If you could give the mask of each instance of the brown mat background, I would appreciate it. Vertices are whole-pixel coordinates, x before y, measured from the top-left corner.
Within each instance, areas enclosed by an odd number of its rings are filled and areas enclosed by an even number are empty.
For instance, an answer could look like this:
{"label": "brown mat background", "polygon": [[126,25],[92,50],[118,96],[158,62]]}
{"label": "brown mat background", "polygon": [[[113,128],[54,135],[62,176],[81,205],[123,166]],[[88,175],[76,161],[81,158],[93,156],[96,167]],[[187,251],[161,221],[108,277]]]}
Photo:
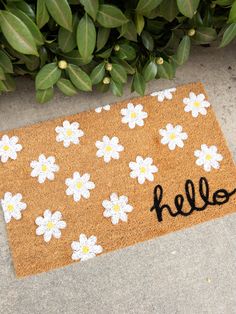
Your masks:
{"label": "brown mat background", "polygon": [[[9,161],[5,164],[0,163],[0,175],[2,179],[0,185],[0,199],[7,190],[14,194],[21,193],[28,208],[21,213],[23,217],[20,221],[12,220],[7,227],[14,264],[17,276],[24,276],[63,266],[73,262],[71,258],[72,251],[71,246],[71,241],[78,241],[79,235],[84,232],[87,236],[94,235],[98,238],[97,244],[102,245],[104,253],[155,237],[236,211],[236,199],[235,194],[226,205],[218,206],[209,206],[204,212],[194,212],[191,216],[185,217],[180,216],[173,218],[165,213],[162,224],[157,221],[155,212],[149,212],[150,208],[153,204],[153,189],[156,184],[162,184],[164,191],[164,198],[163,203],[168,203],[172,207],[175,194],[184,193],[184,185],[187,178],[193,180],[197,187],[200,176],[205,176],[208,180],[211,192],[223,187],[230,191],[235,187],[236,177],[236,169],[233,161],[211,107],[207,109],[207,115],[193,118],[191,114],[184,112],[183,98],[188,97],[190,90],[197,94],[202,93],[206,94],[201,84],[197,83],[178,87],[171,100],[158,103],[155,97],[148,96],[124,101],[112,106],[110,111],[99,113],[92,111],[41,123],[23,128],[6,132],[0,132],[0,138],[4,134],[10,136],[17,135],[24,150],[18,153],[17,161]],[[63,216],[63,220],[67,222],[67,228],[62,231],[62,237],[58,240],[54,238],[48,243],[44,242],[42,236],[35,236],[36,225],[34,220],[48,208],[52,211],[60,210]],[[112,192],[128,196],[129,202],[135,209],[128,215],[128,223],[120,222],[116,225],[112,225],[110,219],[103,218],[103,210],[102,201],[108,199]],[[72,197],[66,195],[65,179],[70,178],[75,171],[82,173],[88,172],[96,186],[88,200],[82,199],[76,204]],[[35,178],[30,177],[31,170],[30,161],[37,160],[41,153],[54,156],[61,169],[55,175],[55,181],[47,181],[40,185]],[[194,150],[199,149],[202,143],[216,146],[224,158],[219,169],[207,173],[200,167],[195,164]],[[159,168],[158,173],[154,174],[154,182],[145,181],[143,185],[138,184],[137,180],[130,178],[129,161],[135,161],[137,155],[153,158],[153,164]],[[80,144],[65,148],[62,143],[56,143],[55,127],[61,124],[66,119],[72,122],[77,120],[85,134],[80,140]],[[96,151],[95,142],[102,139],[103,135],[117,136],[125,149],[120,155],[120,160],[113,160],[107,164],[100,158],[96,158]],[[183,125],[183,131],[188,133],[188,138],[184,143],[184,148],[170,151],[167,146],[160,143],[159,129],[164,128],[167,123]],[[143,127],[136,126],[133,130],[129,129],[128,125],[121,123],[120,109],[126,107],[129,101],[135,104],[142,103],[148,115]]]}

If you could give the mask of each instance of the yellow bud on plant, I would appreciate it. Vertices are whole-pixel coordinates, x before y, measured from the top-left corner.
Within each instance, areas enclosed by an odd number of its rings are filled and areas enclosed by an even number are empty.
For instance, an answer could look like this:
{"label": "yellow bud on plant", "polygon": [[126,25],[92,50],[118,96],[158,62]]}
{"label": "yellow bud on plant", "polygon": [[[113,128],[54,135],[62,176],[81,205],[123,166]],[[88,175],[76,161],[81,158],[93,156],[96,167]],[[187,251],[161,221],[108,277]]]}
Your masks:
{"label": "yellow bud on plant", "polygon": [[114,48],[114,50],[118,52],[120,50],[120,46],[119,45],[115,45]]}
{"label": "yellow bud on plant", "polygon": [[158,65],[162,65],[164,63],[164,59],[161,57],[160,57],[156,59],[156,62]]}
{"label": "yellow bud on plant", "polygon": [[105,65],[105,69],[110,72],[112,69],[112,64],[110,63],[108,63]]}
{"label": "yellow bud on plant", "polygon": [[193,29],[189,29],[188,34],[188,36],[192,37],[193,36],[194,36],[196,32],[195,29],[191,28]]}
{"label": "yellow bud on plant", "polygon": [[68,65],[68,63],[64,60],[60,60],[58,63],[58,67],[61,69],[66,69]]}
{"label": "yellow bud on plant", "polygon": [[108,77],[104,77],[103,82],[103,84],[107,85],[110,84],[110,78]]}

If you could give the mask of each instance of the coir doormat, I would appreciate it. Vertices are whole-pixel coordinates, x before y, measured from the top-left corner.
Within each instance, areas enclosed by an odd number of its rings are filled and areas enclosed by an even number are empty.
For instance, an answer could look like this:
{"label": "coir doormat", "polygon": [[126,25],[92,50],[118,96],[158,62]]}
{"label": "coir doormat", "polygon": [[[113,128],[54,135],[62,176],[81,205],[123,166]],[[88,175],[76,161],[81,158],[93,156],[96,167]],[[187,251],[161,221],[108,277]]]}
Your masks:
{"label": "coir doormat", "polygon": [[202,85],[198,83],[153,93],[149,96],[122,101],[112,106],[107,105],[94,111],[86,112],[6,132],[0,133],[0,196],[16,273],[19,277],[46,271],[78,261],[84,261],[101,254],[134,244],[154,237],[228,214],[236,211],[236,168]]}

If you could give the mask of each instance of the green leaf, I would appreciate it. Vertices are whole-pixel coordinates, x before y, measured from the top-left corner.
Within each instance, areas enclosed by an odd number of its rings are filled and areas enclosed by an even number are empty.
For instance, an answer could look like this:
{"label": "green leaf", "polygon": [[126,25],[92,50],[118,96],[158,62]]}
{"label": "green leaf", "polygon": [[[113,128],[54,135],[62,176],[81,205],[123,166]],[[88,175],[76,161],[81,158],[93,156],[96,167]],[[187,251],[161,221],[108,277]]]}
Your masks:
{"label": "green leaf", "polygon": [[143,30],[145,23],[144,17],[141,14],[137,13],[135,15],[135,24],[138,35],[140,35]]}
{"label": "green leaf", "polygon": [[189,36],[184,36],[179,45],[177,51],[176,58],[178,65],[182,65],[183,64],[188,60],[190,51],[191,43]]}
{"label": "green leaf", "polygon": [[[195,27],[194,28],[205,26],[208,26],[204,23],[208,21],[203,22],[203,20],[201,15],[198,11],[193,17],[191,21],[191,25]],[[179,17],[178,20],[181,24],[181,20],[180,19],[181,17]],[[185,17],[182,17],[183,18],[185,19]],[[207,13],[206,10],[205,13]],[[205,16],[204,17],[205,19]]]}
{"label": "green leaf", "polygon": [[8,3],[7,6],[9,6],[9,4],[12,8],[16,8],[22,11],[29,17],[34,21],[35,19],[35,14],[33,9],[32,6],[24,1],[20,0],[22,1],[18,1],[13,3]]}
{"label": "green leaf", "polygon": [[231,5],[234,1],[235,0],[216,0],[214,1],[217,5],[222,6],[227,6]]}
{"label": "green leaf", "polygon": [[83,5],[85,10],[93,19],[95,22],[99,6],[99,1],[97,0],[82,0],[80,1],[82,5]]}
{"label": "green leaf", "polygon": [[2,67],[0,67],[0,80],[5,80],[5,76],[4,71]]}
{"label": "green leaf", "polygon": [[131,60],[135,59],[136,55],[136,50],[130,45],[126,44],[122,44],[120,45],[120,49],[117,53],[116,51],[116,56],[120,58],[120,59]]}
{"label": "green leaf", "polygon": [[100,53],[96,54],[96,56],[104,59],[109,58],[111,54],[113,49],[112,48],[108,48],[110,49],[107,49],[104,51]]}
{"label": "green leaf", "polygon": [[14,91],[16,86],[15,87],[15,82],[14,78],[10,75],[9,74],[5,74],[6,79],[5,79],[4,83],[6,87],[7,91]]}
{"label": "green leaf", "polygon": [[102,93],[104,93],[108,91],[110,87],[110,84],[103,84],[103,82],[100,82],[100,83],[96,85],[96,90],[97,90]]}
{"label": "green leaf", "polygon": [[58,67],[56,63],[51,63],[46,65],[42,68],[41,69],[36,76],[35,81],[36,90],[41,89],[47,89],[50,87],[51,87],[57,82],[61,75],[61,71]]}
{"label": "green leaf", "polygon": [[48,10],[50,14],[56,22],[56,23],[70,31],[72,31],[72,14],[71,9],[67,1],[68,0],[46,0],[46,3],[45,1]]}
{"label": "green leaf", "polygon": [[103,77],[104,79],[105,71],[105,67],[104,63],[101,63],[97,65],[92,71],[90,75],[91,80],[93,85],[97,84],[102,81]]}
{"label": "green leaf", "polygon": [[139,95],[143,96],[145,92],[146,85],[144,77],[140,74],[141,73],[136,72],[133,78],[132,87],[134,91],[136,91]]}
{"label": "green leaf", "polygon": [[118,58],[116,57],[112,57],[111,59],[113,63],[117,63],[123,66],[128,74],[132,74],[132,76],[135,72],[135,69],[126,61]]}
{"label": "green leaf", "polygon": [[41,46],[39,49],[40,66],[41,69],[46,63],[48,58],[48,54],[47,51],[44,46]]}
{"label": "green leaf", "polygon": [[70,80],[62,78],[60,78],[57,82],[56,84],[60,91],[67,96],[72,96],[76,94],[77,94],[77,90],[76,89],[70,81]]}
{"label": "green leaf", "polygon": [[201,16],[199,12],[193,17],[195,17],[196,16],[198,24],[198,26],[205,26],[210,27],[212,24],[212,15],[213,17],[212,10],[210,8],[206,8],[203,20],[202,21]]}
{"label": "green leaf", "polygon": [[135,25],[133,21],[129,21],[128,23],[124,24],[120,27],[120,37],[122,36],[127,39],[131,41],[135,41],[136,43],[137,39],[137,33]]}
{"label": "green leaf", "polygon": [[97,37],[97,41],[96,45],[97,47],[97,51],[101,50],[104,47],[108,40],[110,33],[111,30],[109,28],[99,27],[98,30]]}
{"label": "green leaf", "polygon": [[160,78],[171,79],[174,77],[175,72],[174,65],[171,64],[165,61],[164,62],[162,65],[157,65],[157,74],[158,74]]}
{"label": "green leaf", "polygon": [[137,11],[141,14],[146,15],[148,14],[159,5],[163,1],[161,0],[139,0],[138,4],[136,8],[136,12]]}
{"label": "green leaf", "polygon": [[154,47],[154,42],[153,38],[149,32],[145,31],[143,31],[141,35],[143,46],[144,44],[145,48],[149,50],[149,51],[153,51]]}
{"label": "green leaf", "polygon": [[80,55],[81,53],[82,58],[86,59],[90,56],[91,56],[94,50],[96,42],[96,32],[94,24],[90,17],[86,14],[85,14],[83,18],[80,21],[77,28],[77,34],[76,36],[77,40],[77,44]]}
{"label": "green leaf", "polygon": [[236,23],[233,23],[229,25],[225,31],[223,35],[222,41],[221,42],[220,47],[224,47],[229,44],[232,40],[236,38]]}
{"label": "green leaf", "polygon": [[118,64],[112,64],[112,69],[110,73],[113,80],[119,83],[126,83],[127,79],[127,73],[123,66],[122,66]]}
{"label": "green leaf", "polygon": [[13,73],[13,67],[10,59],[6,53],[2,51],[0,51],[0,65],[3,69],[5,73]]}
{"label": "green leaf", "polygon": [[[174,30],[176,31],[172,31],[171,35],[164,48],[169,50],[171,49],[176,50],[179,44],[179,40],[180,40],[183,35],[184,37],[184,33],[182,33],[182,30]],[[172,53],[171,54],[172,56]]]}
{"label": "green leaf", "polygon": [[53,97],[54,93],[53,87],[48,88],[43,90],[36,90],[36,98],[37,102],[42,104],[43,103],[50,101]]}
{"label": "green leaf", "polygon": [[165,19],[170,22],[172,22],[176,17],[179,11],[178,8],[176,1],[177,0],[164,0],[160,5],[159,10],[160,8],[160,15]]}
{"label": "green leaf", "polygon": [[113,28],[118,27],[128,22],[128,20],[122,12],[122,11],[115,6],[106,4],[102,4],[101,6],[100,4],[99,10],[97,16],[97,21],[101,26],[109,28]]}
{"label": "green leaf", "polygon": [[72,51],[76,46],[76,33],[78,22],[78,16],[74,14],[73,19],[72,28],[72,32],[71,32],[66,29],[62,27],[60,27],[58,34],[58,43],[59,47],[62,51],[66,53]]}
{"label": "green leaf", "polygon": [[236,21],[236,2],[235,0],[230,10],[228,21],[228,23],[235,23]]}
{"label": "green leaf", "polygon": [[0,80],[0,92],[7,92],[8,90],[6,84],[5,86],[5,81]]}
{"label": "green leaf", "polygon": [[78,66],[84,65],[90,63],[92,60],[93,56],[91,56],[87,59],[82,58],[78,50],[73,50],[68,53],[64,53],[60,54],[63,58],[70,63],[74,64]]}
{"label": "green leaf", "polygon": [[28,29],[27,27],[20,19],[10,12],[6,11],[0,11],[0,15],[1,29],[6,39],[13,48],[18,51],[24,54],[30,54],[38,56],[38,54],[35,41],[31,33]]}
{"label": "green leaf", "polygon": [[40,30],[49,20],[49,15],[46,7],[45,0],[37,0],[36,18],[36,22]]}
{"label": "green leaf", "polygon": [[22,75],[29,74],[30,71],[27,71],[24,66],[19,66],[15,65],[14,68],[14,73],[17,75]]}
{"label": "green leaf", "polygon": [[128,26],[128,22],[124,24],[118,28],[120,34],[118,38],[120,38],[124,35],[127,30]]}
{"label": "green leaf", "polygon": [[179,10],[183,15],[187,17],[192,18],[194,14],[198,7],[199,3],[200,0],[177,0],[177,5]]}
{"label": "green leaf", "polygon": [[206,44],[210,43],[215,40],[216,40],[217,36],[216,30],[212,28],[206,27],[199,27],[196,31],[195,36],[192,38],[199,44]]}
{"label": "green leaf", "polygon": [[34,71],[39,67],[40,61],[41,60],[37,57],[33,56],[29,56],[29,58],[26,62],[25,60],[25,64],[28,70],[29,69],[30,71]]}
{"label": "green leaf", "polygon": [[70,63],[67,69],[67,73],[69,74],[70,79],[75,86],[80,90],[85,91],[91,91],[92,89],[92,83],[90,77],[82,70],[77,66]]}
{"label": "green leaf", "polygon": [[157,66],[155,62],[151,61],[149,61],[144,68],[142,72],[144,78],[146,82],[153,80],[156,76],[157,72]]}
{"label": "green leaf", "polygon": [[10,12],[14,14],[17,17],[26,25],[28,29],[31,33],[37,45],[43,45],[44,41],[43,37],[39,29],[36,25],[32,20],[31,18],[27,16],[24,12],[17,9],[10,8]]}
{"label": "green leaf", "polygon": [[112,90],[113,95],[118,97],[122,96],[123,92],[123,86],[122,84],[117,82],[113,80],[111,80],[110,86],[111,92]]}
{"label": "green leaf", "polygon": [[162,20],[163,21],[155,20],[147,20],[147,25],[146,30],[147,30],[151,33],[153,34],[160,35],[162,34],[166,27],[167,22]]}

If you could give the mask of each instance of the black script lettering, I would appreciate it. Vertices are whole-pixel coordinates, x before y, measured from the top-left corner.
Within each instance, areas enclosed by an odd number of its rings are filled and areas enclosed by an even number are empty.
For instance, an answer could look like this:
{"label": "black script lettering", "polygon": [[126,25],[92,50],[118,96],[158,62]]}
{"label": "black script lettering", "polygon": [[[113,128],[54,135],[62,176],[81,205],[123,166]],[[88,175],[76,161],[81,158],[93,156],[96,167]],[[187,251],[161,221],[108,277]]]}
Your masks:
{"label": "black script lettering", "polygon": [[[162,210],[166,208],[171,216],[174,217],[178,215],[178,213],[173,213],[169,205],[165,204],[165,205],[160,206],[162,199],[163,193],[163,189],[161,185],[157,185],[154,189],[154,204],[150,211],[153,211],[155,208],[156,212],[158,221],[162,221]],[[158,210],[156,209],[157,207],[158,209]]]}
{"label": "black script lettering", "polygon": [[202,211],[206,209],[209,205],[213,206],[217,205],[221,205],[227,203],[232,195],[236,193],[236,189],[230,192],[225,189],[220,189],[216,191],[212,194],[212,200],[210,200],[210,191],[208,182],[205,177],[201,177],[199,181],[199,187],[198,192],[204,204],[200,207],[196,207],[196,196],[194,183],[190,179],[186,180],[185,187],[185,192],[186,200],[189,206],[190,206],[189,211],[183,211],[183,207],[185,199],[183,195],[181,194],[176,195],[174,201],[175,207],[174,211],[167,203],[162,205],[163,193],[163,189],[161,185],[157,185],[154,189],[154,203],[150,210],[151,211],[156,210],[157,219],[160,223],[163,219],[163,210],[167,210],[170,216],[175,217],[179,215],[185,216],[189,216],[195,211]]}
{"label": "black script lettering", "polygon": [[222,189],[215,191],[213,195],[213,201],[214,203],[219,205],[222,204],[227,203],[229,200],[230,196],[234,194],[235,192],[235,190],[230,193],[226,191],[228,190]]}

